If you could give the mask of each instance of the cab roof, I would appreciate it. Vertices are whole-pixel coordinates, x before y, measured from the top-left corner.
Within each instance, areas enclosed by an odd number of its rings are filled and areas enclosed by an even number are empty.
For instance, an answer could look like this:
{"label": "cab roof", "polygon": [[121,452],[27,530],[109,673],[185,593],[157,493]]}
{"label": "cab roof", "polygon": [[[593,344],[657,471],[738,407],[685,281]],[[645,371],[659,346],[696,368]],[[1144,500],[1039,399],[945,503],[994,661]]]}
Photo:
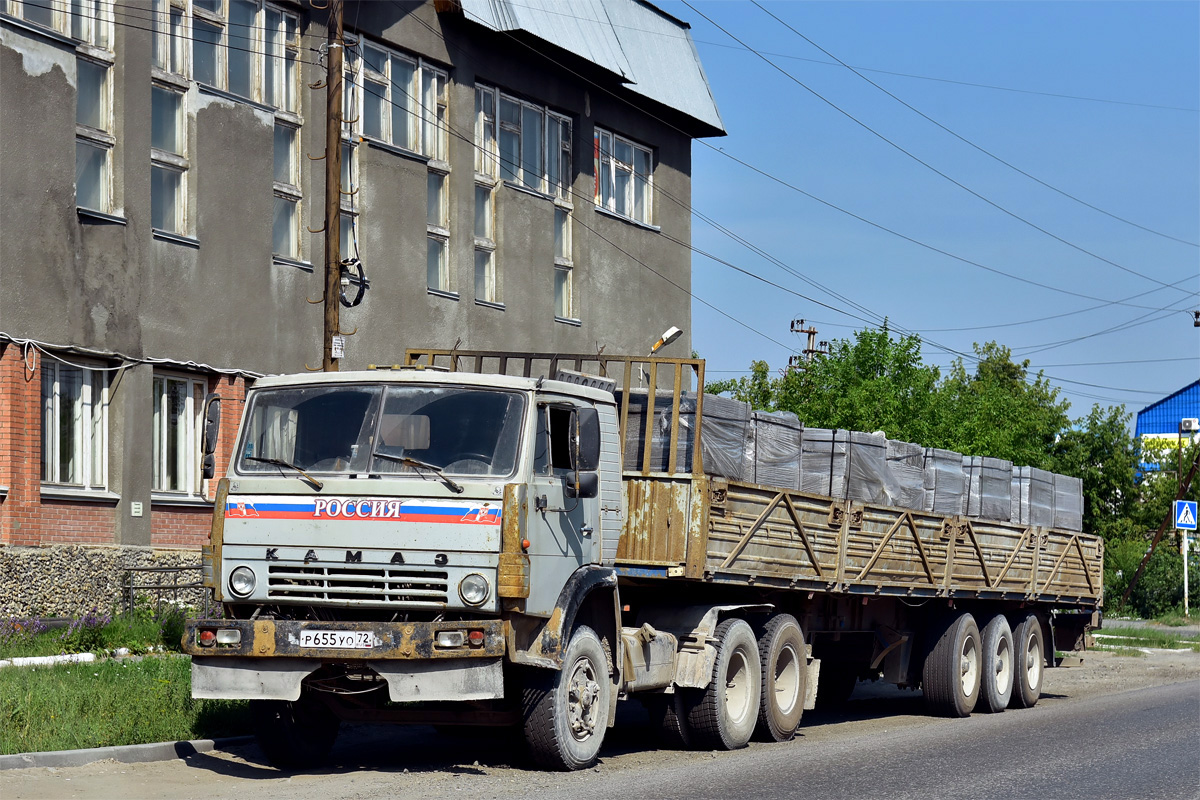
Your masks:
{"label": "cab roof", "polygon": [[593,402],[613,404],[613,395],[607,391],[568,382],[530,377],[462,372],[449,372],[435,369],[385,368],[365,370],[288,374],[263,377],[254,382],[253,389],[350,384],[360,385],[415,384],[474,387],[562,394],[586,399]]}

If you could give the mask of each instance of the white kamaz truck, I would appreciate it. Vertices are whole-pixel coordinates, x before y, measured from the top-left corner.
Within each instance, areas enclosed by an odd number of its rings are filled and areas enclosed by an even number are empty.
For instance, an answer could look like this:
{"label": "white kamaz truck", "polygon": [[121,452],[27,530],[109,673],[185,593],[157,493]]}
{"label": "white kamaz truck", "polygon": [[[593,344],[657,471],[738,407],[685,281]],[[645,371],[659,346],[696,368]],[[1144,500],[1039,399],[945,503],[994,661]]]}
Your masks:
{"label": "white kamaz truck", "polygon": [[[262,750],[279,766],[308,765],[330,752],[342,720],[511,727],[522,731],[535,762],[552,769],[579,769],[594,764],[620,699],[640,698],[675,746],[732,750],[752,739],[787,742],[814,701],[846,698],[861,677],[922,689],[930,713],[953,717],[1032,706],[1039,696],[1044,671],[1081,646],[1102,599],[1102,541],[1084,533],[865,503],[712,475],[705,470],[704,403],[704,363],[697,359],[411,350],[402,365],[385,369],[263,378],[249,391],[233,457],[218,489],[204,576],[224,614],[188,623],[182,645],[192,657],[193,696],[251,700]],[[214,407],[205,435],[210,470],[219,413]],[[641,393],[639,414],[629,411],[637,384],[661,389]]]}

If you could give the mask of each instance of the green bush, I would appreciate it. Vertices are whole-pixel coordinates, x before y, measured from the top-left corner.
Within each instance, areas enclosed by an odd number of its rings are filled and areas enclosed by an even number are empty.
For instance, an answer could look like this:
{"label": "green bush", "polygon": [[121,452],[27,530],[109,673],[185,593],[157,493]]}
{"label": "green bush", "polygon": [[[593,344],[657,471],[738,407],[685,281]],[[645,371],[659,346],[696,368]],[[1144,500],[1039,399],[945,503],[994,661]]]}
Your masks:
{"label": "green bush", "polygon": [[[1108,543],[1105,554],[1105,592],[1107,613],[1128,613],[1147,619],[1156,618],[1183,606],[1183,559],[1175,544],[1173,534],[1168,534],[1162,540],[1147,564],[1126,605],[1121,606],[1121,599],[1125,592],[1149,546],[1147,541],[1134,539]],[[1189,604],[1194,608],[1200,599],[1200,572],[1193,563],[1189,573]]]}

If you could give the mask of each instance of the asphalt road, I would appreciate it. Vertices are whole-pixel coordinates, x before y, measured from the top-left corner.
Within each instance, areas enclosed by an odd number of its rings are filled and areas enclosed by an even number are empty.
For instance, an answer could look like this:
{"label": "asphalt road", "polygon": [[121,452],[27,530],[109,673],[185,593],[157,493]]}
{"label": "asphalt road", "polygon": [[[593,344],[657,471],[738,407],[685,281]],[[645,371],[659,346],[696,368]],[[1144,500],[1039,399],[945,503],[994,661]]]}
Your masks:
{"label": "asphalt road", "polygon": [[0,774],[0,796],[7,800],[62,798],[213,798],[314,800],[451,797],[498,798],[671,798],[735,800],[786,798],[988,799],[1140,798],[1200,799],[1200,680],[1130,690],[1071,696],[1048,693],[1033,709],[947,721],[922,716],[920,695],[889,690],[876,699],[854,701],[843,715],[808,713],[796,742],[780,745],[756,745],[730,754],[656,751],[650,733],[632,712],[610,734],[600,767],[571,775],[540,773],[525,767],[509,736],[451,737],[427,729],[356,728],[342,735],[331,768],[288,774],[267,767],[253,744],[229,753],[196,754],[184,760],[147,764],[99,763],[77,768],[10,770]]}

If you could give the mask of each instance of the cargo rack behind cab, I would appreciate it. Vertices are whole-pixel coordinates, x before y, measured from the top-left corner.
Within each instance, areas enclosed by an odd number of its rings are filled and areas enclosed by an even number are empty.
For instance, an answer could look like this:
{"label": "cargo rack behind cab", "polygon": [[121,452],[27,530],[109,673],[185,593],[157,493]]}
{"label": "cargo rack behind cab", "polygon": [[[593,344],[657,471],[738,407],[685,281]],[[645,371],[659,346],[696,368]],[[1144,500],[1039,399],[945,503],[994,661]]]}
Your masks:
{"label": "cargo rack behind cab", "polygon": [[[408,348],[405,353],[404,366],[440,366],[450,371],[557,379],[560,369],[596,375],[616,381],[621,390],[631,386],[636,368],[648,387],[657,387],[660,368],[668,369],[671,392],[669,459],[667,471],[672,474],[677,473],[680,409],[680,403],[685,388],[684,371],[690,369],[694,379],[696,404],[692,448],[692,475],[700,476],[704,474],[701,444],[703,405],[704,363],[702,359],[685,359],[597,354],[575,354],[445,349]],[[651,474],[653,425],[655,420],[656,391],[648,391],[644,427],[640,432],[643,457],[639,475]],[[630,398],[630,391],[621,391],[620,423],[622,458],[624,464]]]}

